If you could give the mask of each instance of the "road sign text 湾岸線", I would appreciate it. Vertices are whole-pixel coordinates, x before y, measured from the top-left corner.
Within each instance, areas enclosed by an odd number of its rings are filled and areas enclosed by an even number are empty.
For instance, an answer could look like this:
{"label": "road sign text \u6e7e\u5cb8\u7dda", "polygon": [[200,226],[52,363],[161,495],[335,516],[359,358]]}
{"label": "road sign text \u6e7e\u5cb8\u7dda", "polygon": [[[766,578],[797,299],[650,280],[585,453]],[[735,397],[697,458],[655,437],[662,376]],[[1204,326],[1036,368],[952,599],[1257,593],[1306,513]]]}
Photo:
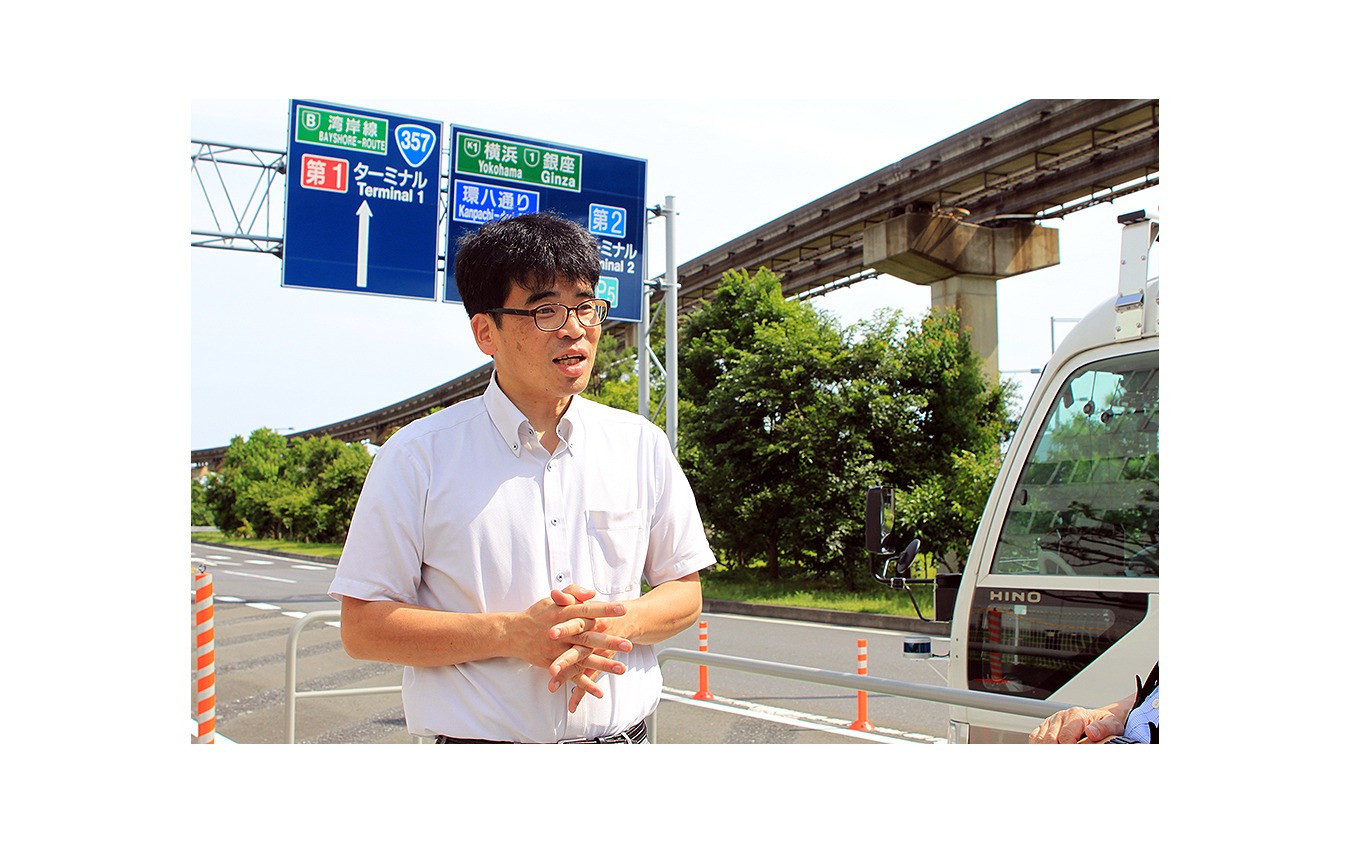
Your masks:
{"label": "road sign text \u6e7e\u5cb8\u7dda", "polygon": [[282,287],[365,293],[435,301],[437,297],[438,215],[440,192],[440,141],[443,127],[441,122],[314,102],[292,101],[288,137]]}

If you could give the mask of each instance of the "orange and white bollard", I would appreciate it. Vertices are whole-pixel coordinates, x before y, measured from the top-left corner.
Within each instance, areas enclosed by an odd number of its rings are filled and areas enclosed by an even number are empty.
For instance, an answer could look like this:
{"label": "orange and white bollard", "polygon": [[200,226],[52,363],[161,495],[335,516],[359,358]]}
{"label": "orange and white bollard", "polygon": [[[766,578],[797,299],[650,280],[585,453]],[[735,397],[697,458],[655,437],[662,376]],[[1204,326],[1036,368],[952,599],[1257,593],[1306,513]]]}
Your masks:
{"label": "orange and white bollard", "polygon": [[[850,729],[865,731],[873,731],[874,727],[867,719],[868,715],[867,708],[867,692],[860,689],[857,693],[858,709],[857,719],[850,725]],[[857,644],[857,659],[858,665],[857,672],[859,676],[867,676],[867,639],[858,639]]]}
{"label": "orange and white bollard", "polygon": [[212,577],[203,570],[197,570],[194,576],[194,616],[195,702],[196,706],[195,717],[198,729],[194,744],[215,744],[215,695],[213,593]]}
{"label": "orange and white bollard", "polygon": [[[691,698],[698,700],[710,700],[714,699],[708,688],[708,666],[699,664],[699,689]],[[698,648],[700,652],[708,652],[708,645],[707,622],[700,619],[698,623]]]}
{"label": "orange and white bollard", "polygon": [[[1002,612],[991,607],[988,611],[988,641],[993,645],[1000,645],[1002,641]],[[1004,677],[1001,652],[995,647],[990,647],[988,659],[989,669],[989,677],[994,682],[1002,682]]]}

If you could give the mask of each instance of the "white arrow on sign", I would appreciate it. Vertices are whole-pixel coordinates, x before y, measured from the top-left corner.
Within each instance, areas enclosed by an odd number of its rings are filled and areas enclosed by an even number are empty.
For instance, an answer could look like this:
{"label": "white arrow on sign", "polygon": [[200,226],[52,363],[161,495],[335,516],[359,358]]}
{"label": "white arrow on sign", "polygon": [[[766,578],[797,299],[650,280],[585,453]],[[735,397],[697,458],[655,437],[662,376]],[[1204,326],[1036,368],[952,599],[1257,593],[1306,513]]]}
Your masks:
{"label": "white arrow on sign", "polygon": [[359,219],[356,273],[356,287],[361,288],[367,287],[368,261],[369,219],[373,214],[367,201],[363,201],[356,213]]}

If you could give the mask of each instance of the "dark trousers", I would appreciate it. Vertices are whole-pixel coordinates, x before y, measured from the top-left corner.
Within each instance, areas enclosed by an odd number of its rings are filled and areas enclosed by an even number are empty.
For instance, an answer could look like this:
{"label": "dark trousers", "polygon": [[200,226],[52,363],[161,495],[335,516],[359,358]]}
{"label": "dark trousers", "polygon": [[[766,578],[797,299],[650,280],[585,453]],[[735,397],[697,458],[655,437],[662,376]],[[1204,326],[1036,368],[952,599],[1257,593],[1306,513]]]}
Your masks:
{"label": "dark trousers", "polygon": [[[613,743],[636,744],[649,743],[645,723],[641,721],[627,730],[612,735],[588,739],[577,739],[558,742],[562,744],[599,743]],[[456,738],[442,735],[436,737],[435,744],[508,744],[513,742],[477,739]]]}

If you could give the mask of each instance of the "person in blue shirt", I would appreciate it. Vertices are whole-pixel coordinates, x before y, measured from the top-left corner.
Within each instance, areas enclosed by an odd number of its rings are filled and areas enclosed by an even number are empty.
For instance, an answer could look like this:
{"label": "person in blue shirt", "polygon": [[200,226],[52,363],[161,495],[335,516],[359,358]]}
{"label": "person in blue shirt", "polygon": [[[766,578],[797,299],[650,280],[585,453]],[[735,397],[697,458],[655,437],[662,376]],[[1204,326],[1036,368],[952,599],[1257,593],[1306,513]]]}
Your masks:
{"label": "person in blue shirt", "polygon": [[1047,718],[1031,732],[1028,743],[1085,743],[1106,744],[1139,743],[1158,744],[1159,730],[1158,667],[1156,663],[1147,680],[1143,681],[1136,677],[1137,691],[1115,703],[1097,709],[1089,710],[1082,707],[1071,707]]}

